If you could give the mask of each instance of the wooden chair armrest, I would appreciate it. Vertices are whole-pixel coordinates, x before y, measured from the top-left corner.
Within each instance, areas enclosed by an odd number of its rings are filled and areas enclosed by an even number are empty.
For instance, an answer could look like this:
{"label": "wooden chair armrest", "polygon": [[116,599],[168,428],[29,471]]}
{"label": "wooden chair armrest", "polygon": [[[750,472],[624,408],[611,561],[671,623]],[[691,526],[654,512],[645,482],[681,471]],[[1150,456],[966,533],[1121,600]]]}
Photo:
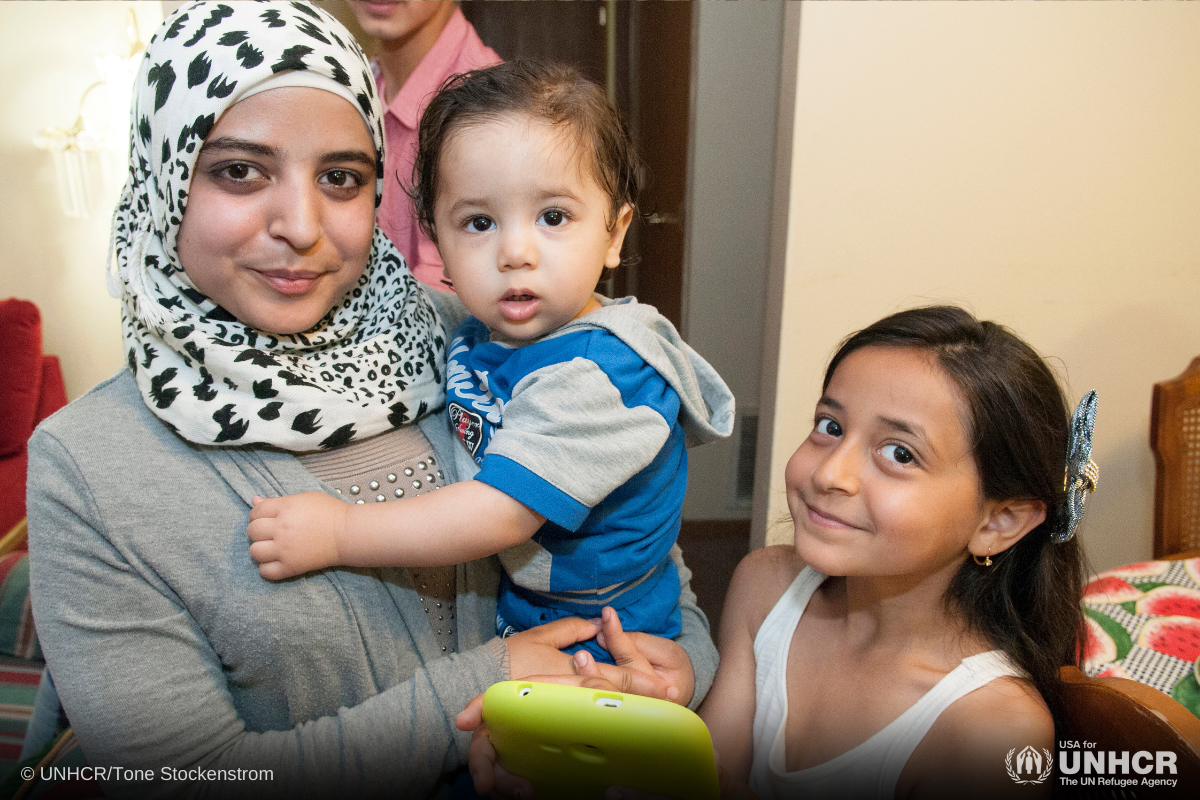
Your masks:
{"label": "wooden chair armrest", "polygon": [[1168,725],[1180,739],[1180,743],[1187,746],[1194,754],[1200,754],[1200,720],[1185,707],[1166,694],[1138,681],[1113,677],[1090,678],[1075,666],[1067,666],[1060,669],[1060,679],[1067,684],[1088,684],[1093,690],[1106,694],[1110,692],[1114,703],[1120,703],[1127,706],[1131,703],[1139,707],[1138,711],[1155,717]]}

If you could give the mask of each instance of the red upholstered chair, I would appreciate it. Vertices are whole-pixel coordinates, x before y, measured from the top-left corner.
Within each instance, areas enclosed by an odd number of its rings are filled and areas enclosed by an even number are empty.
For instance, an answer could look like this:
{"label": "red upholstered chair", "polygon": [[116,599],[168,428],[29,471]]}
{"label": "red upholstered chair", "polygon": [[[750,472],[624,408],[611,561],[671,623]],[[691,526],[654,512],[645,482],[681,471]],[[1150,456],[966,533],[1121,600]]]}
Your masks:
{"label": "red upholstered chair", "polygon": [[27,442],[37,423],[67,403],[60,363],[56,356],[43,355],[40,312],[32,302],[16,299],[0,300],[0,536],[0,555],[9,550],[24,546],[25,491],[27,463]]}

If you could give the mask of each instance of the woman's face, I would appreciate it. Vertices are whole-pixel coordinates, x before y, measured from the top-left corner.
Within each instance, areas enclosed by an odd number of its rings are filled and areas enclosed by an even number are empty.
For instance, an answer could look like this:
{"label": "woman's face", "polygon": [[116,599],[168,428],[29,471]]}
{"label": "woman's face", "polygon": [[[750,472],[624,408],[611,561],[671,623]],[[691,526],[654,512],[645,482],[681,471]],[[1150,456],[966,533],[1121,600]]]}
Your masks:
{"label": "woman's face", "polygon": [[375,155],[372,140],[358,112],[342,97],[318,88],[286,87],[258,93],[230,107],[218,120],[199,155],[178,237],[177,253],[182,267],[197,289],[249,327],[277,334],[298,333],[313,327],[359,279],[369,257],[374,226]]}
{"label": "woman's face", "polygon": [[867,347],[851,353],[838,366],[817,406],[814,430],[789,460],[785,473],[788,503],[795,525],[795,546],[799,556],[818,570],[835,575],[921,575],[963,562],[969,541],[987,517],[979,478],[964,420],[963,395],[930,354],[915,349]]}

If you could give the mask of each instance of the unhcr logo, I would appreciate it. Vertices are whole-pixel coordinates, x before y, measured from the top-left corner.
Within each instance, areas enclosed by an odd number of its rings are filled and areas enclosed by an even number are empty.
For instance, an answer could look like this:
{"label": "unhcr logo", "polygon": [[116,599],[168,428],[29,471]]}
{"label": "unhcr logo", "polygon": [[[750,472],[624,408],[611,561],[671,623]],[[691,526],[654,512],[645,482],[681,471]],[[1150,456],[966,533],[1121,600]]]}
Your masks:
{"label": "unhcr logo", "polygon": [[[1138,751],[1132,754],[1128,751],[1107,751],[1108,756],[1106,765],[1105,751],[1083,751],[1082,765],[1079,750],[1071,751],[1060,751],[1060,771],[1063,775],[1063,784],[1075,786],[1131,786],[1138,785],[1150,787],[1160,786],[1175,787],[1179,779],[1156,776],[1177,774],[1177,754],[1172,751]],[[1147,776],[1140,779],[1134,776],[1126,777],[1131,771],[1137,775]],[[1148,777],[1152,771],[1156,777]],[[1079,776],[1072,779],[1066,776]]]}
{"label": "unhcr logo", "polygon": [[1059,741],[1059,781],[1062,785],[1071,787],[1110,786],[1122,788],[1135,786],[1146,787],[1178,787],[1177,753],[1170,751],[1107,751],[1099,748],[1096,742],[1084,741]]}
{"label": "unhcr logo", "polygon": [[1031,746],[1027,746],[1018,753],[1015,748],[1009,751],[1006,757],[1006,765],[1009,776],[1018,784],[1041,784],[1049,777],[1053,769],[1053,758],[1049,750],[1044,748],[1040,750]]}

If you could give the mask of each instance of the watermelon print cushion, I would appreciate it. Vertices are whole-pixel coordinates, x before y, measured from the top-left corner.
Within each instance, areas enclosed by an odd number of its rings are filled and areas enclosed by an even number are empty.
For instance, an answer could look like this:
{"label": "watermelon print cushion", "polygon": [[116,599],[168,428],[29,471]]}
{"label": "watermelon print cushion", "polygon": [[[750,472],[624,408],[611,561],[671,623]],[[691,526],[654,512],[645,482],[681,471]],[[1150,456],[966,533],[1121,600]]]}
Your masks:
{"label": "watermelon print cushion", "polygon": [[1166,693],[1200,717],[1200,558],[1180,561],[1154,561],[1131,564],[1099,574],[1085,587],[1083,599],[1087,636],[1082,655],[1084,673],[1095,678],[1109,676],[1133,679]]}

